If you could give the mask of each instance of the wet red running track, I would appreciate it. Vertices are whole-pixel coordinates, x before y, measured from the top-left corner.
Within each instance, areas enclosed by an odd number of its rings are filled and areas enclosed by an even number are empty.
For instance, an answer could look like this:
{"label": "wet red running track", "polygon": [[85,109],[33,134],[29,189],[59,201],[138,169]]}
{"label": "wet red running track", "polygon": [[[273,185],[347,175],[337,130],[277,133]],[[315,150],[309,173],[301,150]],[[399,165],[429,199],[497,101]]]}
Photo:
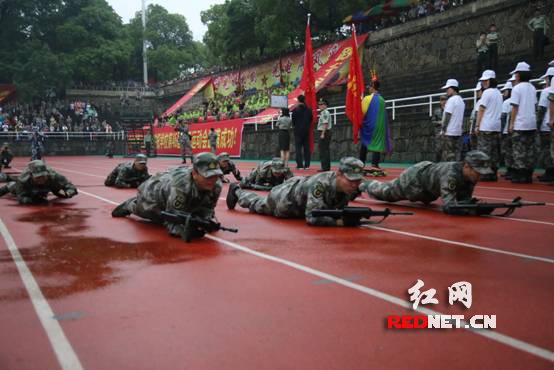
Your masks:
{"label": "wet red running track", "polygon": [[[244,209],[227,210],[224,200],[226,187],[215,213],[224,225],[241,229],[237,234],[219,232],[189,244],[168,236],[164,229],[133,217],[115,220],[109,215],[115,205],[134,195],[135,190],[104,188],[103,179],[120,160],[97,157],[49,157],[46,163],[70,179],[81,193],[71,200],[57,200],[48,206],[20,207],[10,195],[0,199],[0,323],[0,369],[222,369],[552,369],[554,362],[554,325],[551,315],[554,298],[554,188],[539,184],[517,186],[505,181],[478,185],[476,196],[495,202],[522,196],[525,200],[546,202],[547,206],[518,209],[509,219],[446,216],[433,207],[423,208],[407,203],[386,205],[396,210],[413,210],[416,215],[391,217],[378,226],[354,228],[309,228],[302,220],[284,220],[247,213]],[[462,329],[387,329],[387,316],[419,314],[411,309],[408,291],[420,278],[425,284],[421,291],[434,288],[439,304],[420,305],[421,314],[438,313],[453,315],[497,315],[497,329],[479,331]],[[458,281],[469,281],[473,288],[473,304],[468,310],[458,302],[448,304],[448,287]],[[154,159],[148,163],[152,174],[180,163],[175,159]],[[363,196],[352,205],[384,208],[383,203]],[[245,174],[254,166],[254,162],[239,162],[239,167]],[[23,168],[28,158],[16,158],[13,169]],[[391,179],[402,170],[390,168],[387,179]],[[294,172],[313,175],[315,169]]]}

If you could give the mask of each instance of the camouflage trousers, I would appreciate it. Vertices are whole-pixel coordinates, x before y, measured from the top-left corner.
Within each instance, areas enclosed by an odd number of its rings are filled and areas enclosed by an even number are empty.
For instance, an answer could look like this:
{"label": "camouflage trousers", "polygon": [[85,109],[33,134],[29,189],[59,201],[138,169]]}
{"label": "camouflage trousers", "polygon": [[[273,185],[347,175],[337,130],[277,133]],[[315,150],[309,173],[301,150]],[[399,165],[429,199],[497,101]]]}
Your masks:
{"label": "camouflage trousers", "polygon": [[437,162],[441,162],[442,153],[443,149],[442,148],[443,141],[441,136],[440,131],[436,132],[434,138],[432,148],[434,155],[434,156],[433,160]]}
{"label": "camouflage trousers", "polygon": [[501,151],[504,161],[505,166],[509,168],[513,168],[514,164],[513,155],[512,144],[512,140],[510,135],[508,134],[504,134],[502,135],[501,144]]}
{"label": "camouflage trousers", "polygon": [[535,158],[535,130],[530,131],[514,131],[511,136],[512,140],[512,149],[515,169],[530,169],[534,168]]}
{"label": "camouflage trousers", "polygon": [[31,149],[31,153],[32,155],[31,160],[38,160],[42,159],[42,154],[43,150],[42,145],[32,145]]}
{"label": "camouflage trousers", "polygon": [[438,198],[434,195],[429,193],[424,190],[419,175],[422,169],[432,164],[432,162],[421,162],[402,172],[397,179],[387,182],[381,182],[376,180],[370,181],[366,188],[369,196],[376,199],[389,202],[395,202],[403,200],[409,200],[413,202],[420,201],[426,203],[430,203]]}
{"label": "camouflage trousers", "polygon": [[461,148],[461,136],[448,136],[444,135],[443,138],[443,148],[442,161],[449,162],[454,161],[458,161],[460,156]]}
{"label": "camouflage trousers", "polygon": [[145,219],[148,219],[154,222],[159,223],[163,223],[159,216],[161,211],[162,211],[155,200],[151,199],[147,196],[145,197],[140,191],[137,196],[129,199],[123,203],[125,204],[124,208],[133,214]]}
{"label": "camouflage trousers", "polygon": [[293,181],[291,182],[287,182],[274,188],[265,196],[261,196],[253,192],[240,189],[237,189],[238,203],[242,208],[247,208],[252,212],[259,214],[270,215],[281,218],[300,218],[304,217],[305,209],[300,209],[294,202],[292,198],[292,189],[297,183]]}
{"label": "camouflage trousers", "polygon": [[183,157],[181,158],[192,157],[192,147],[190,141],[186,140],[188,141],[184,141],[180,142],[181,155]]}
{"label": "camouflage trousers", "polygon": [[500,132],[480,132],[477,138],[477,150],[482,151],[490,157],[490,163],[493,170],[494,171],[498,169],[500,161]]}
{"label": "camouflage trousers", "polygon": [[552,150],[552,140],[551,136],[551,132],[547,131],[541,131],[539,136],[540,140],[540,147],[539,160],[542,164],[544,169],[548,168],[553,167]]}

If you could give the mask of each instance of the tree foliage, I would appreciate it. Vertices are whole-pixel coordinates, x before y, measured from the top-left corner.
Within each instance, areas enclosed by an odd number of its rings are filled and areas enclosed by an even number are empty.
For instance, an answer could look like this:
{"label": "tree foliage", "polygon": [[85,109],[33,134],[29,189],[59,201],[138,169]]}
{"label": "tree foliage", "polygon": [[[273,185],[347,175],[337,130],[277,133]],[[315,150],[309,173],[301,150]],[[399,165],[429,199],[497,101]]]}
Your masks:
{"label": "tree foliage", "polygon": [[224,65],[238,65],[247,63],[301,48],[304,43],[305,28],[308,14],[311,14],[312,35],[318,43],[323,43],[345,36],[341,21],[347,16],[363,9],[367,6],[367,1],[360,0],[227,0],[222,4],[214,5],[206,11],[202,12],[202,22],[209,28],[204,37],[204,42],[209,49],[215,59]]}
{"label": "tree foliage", "polygon": [[[140,12],[125,26],[106,0],[0,0],[0,82],[16,84],[21,97],[28,99],[39,96],[52,89],[61,91],[73,82],[88,82],[134,80],[140,81],[142,77],[142,48],[143,32]],[[161,80],[177,77],[184,70],[200,67],[195,57],[198,46],[193,42],[191,32],[183,16],[169,13],[160,5],[149,5],[147,12],[148,23],[145,35],[148,41],[149,73]]]}

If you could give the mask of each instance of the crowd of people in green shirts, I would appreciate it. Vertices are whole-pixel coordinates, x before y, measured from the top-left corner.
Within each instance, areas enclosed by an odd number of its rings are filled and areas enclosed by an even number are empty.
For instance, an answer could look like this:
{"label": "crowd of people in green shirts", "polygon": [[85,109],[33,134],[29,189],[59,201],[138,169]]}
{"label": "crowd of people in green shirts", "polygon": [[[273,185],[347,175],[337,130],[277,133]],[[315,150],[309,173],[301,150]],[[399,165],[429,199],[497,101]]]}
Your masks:
{"label": "crowd of people in green shirts", "polygon": [[185,110],[181,110],[169,118],[168,123],[173,126],[179,121],[183,121],[188,123],[207,122],[211,116],[216,121],[220,121],[240,117],[250,117],[258,114],[270,106],[270,99],[271,95],[288,95],[295,87],[291,84],[290,86],[273,87],[261,90],[248,91],[243,94],[234,93],[228,96],[223,96],[218,94],[212,99],[205,103],[194,106],[187,107]]}

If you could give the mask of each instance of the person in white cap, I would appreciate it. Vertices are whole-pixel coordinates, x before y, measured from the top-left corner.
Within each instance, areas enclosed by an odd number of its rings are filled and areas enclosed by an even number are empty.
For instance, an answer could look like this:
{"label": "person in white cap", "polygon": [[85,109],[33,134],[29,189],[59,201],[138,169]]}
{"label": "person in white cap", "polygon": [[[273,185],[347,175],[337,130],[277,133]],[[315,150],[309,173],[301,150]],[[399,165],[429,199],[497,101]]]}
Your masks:
{"label": "person in white cap", "polygon": [[552,66],[550,67],[554,66],[554,60],[553,60],[549,62],[549,66]]}
{"label": "person in white cap", "polygon": [[499,166],[500,158],[499,147],[500,149],[501,115],[503,101],[502,96],[497,87],[496,75],[494,71],[486,69],[480,79],[484,91],[478,105],[478,112],[476,121],[475,132],[477,136],[477,150],[484,152],[490,157],[491,166],[493,173],[482,177],[480,181],[497,181],[497,171]]}
{"label": "person in white cap", "polygon": [[537,179],[542,182],[549,182],[554,181],[554,166],[551,154],[551,129],[549,125],[549,104],[548,97],[552,79],[554,75],[554,67],[549,67],[545,74],[541,77],[547,85],[545,87],[541,92],[538,105],[537,114],[537,128],[539,129],[540,145],[540,151],[539,156],[546,172]]}
{"label": "person in white cap", "polygon": [[475,132],[475,128],[477,117],[478,110],[483,90],[481,82],[479,81],[474,89],[476,97],[476,102],[470,115],[469,122],[470,124],[469,129],[470,141],[469,145],[471,150],[475,150],[477,146],[477,140]]}
{"label": "person in white cap", "polygon": [[501,122],[502,126],[501,153],[507,170],[504,176],[507,180],[511,180],[513,172],[513,167],[514,163],[513,161],[512,144],[511,137],[508,133],[508,129],[510,120],[511,112],[511,106],[510,102],[512,87],[513,89],[512,81],[508,80],[502,90],[502,92],[505,99],[502,106]]}
{"label": "person in white cap", "polygon": [[525,62],[520,62],[511,73],[515,75],[517,85],[513,88],[511,100],[512,110],[510,121],[509,129],[512,139],[514,162],[514,171],[511,182],[515,183],[532,183],[532,175],[535,161],[534,154],[536,126],[536,108],[537,100],[535,87],[529,82],[531,75],[530,65]]}
{"label": "person in white cap", "polygon": [[442,132],[444,141],[443,144],[443,153],[442,160],[448,162],[453,161],[457,161],[461,152],[461,144],[462,126],[465,108],[465,104],[459,94],[459,84],[457,80],[450,78],[442,88],[447,90],[448,99],[446,103],[443,117]]}

